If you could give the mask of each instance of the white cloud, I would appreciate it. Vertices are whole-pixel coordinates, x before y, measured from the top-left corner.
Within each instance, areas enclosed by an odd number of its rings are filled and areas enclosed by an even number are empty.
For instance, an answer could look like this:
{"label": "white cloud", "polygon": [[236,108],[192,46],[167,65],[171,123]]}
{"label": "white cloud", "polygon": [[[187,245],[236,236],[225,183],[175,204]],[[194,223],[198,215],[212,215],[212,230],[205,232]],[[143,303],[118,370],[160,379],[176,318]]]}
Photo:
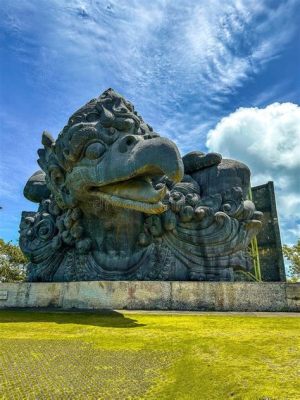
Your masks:
{"label": "white cloud", "polygon": [[201,66],[199,70],[203,87],[209,98],[213,92],[216,97],[224,98],[224,94],[229,94],[236,91],[244,82],[260,70],[265,63],[278,56],[294,32],[296,26],[292,22],[291,16],[295,5],[295,1],[287,1],[272,9],[268,7],[267,2],[247,1],[240,0],[223,2],[221,8],[219,0],[208,2],[200,3],[193,9],[186,27],[186,34],[187,42],[185,50],[192,67],[195,68],[195,63]]}
{"label": "white cloud", "polygon": [[250,168],[252,172],[252,185],[264,184],[269,180],[273,180],[276,189],[278,209],[282,224],[285,228],[283,234],[285,240],[292,240],[288,236],[297,233],[297,218],[299,225],[300,212],[300,106],[290,103],[274,103],[264,108],[241,108],[221,120],[214,129],[209,131],[206,144],[210,151],[216,151],[222,153],[224,157],[233,158],[245,162]]}
{"label": "white cloud", "polygon": [[[176,119],[189,120],[186,115],[194,113],[194,127],[187,123],[179,134],[198,127],[212,115],[221,111],[230,97],[248,80],[261,70],[265,63],[278,56],[295,30],[295,19],[291,18],[295,7],[295,0],[288,0],[273,7],[269,6],[267,1],[237,0],[215,0],[198,2],[165,0],[112,0],[108,2],[81,0],[66,2],[55,0],[41,7],[39,0],[8,3],[4,6],[8,9],[3,20],[4,25],[13,32],[18,46],[15,50],[23,61],[33,64],[34,81],[42,87],[57,82],[56,92],[61,91],[70,104],[75,88],[79,106],[83,100],[78,97],[78,92],[87,100],[91,95],[97,95],[100,90],[113,85],[140,105],[140,109],[151,122],[156,122],[158,130],[174,118],[171,114],[176,107]],[[199,142],[206,132],[198,129],[196,135]],[[63,65],[63,75],[57,74],[57,69]],[[37,47],[36,38],[40,41]],[[38,52],[32,53],[38,47]]]}

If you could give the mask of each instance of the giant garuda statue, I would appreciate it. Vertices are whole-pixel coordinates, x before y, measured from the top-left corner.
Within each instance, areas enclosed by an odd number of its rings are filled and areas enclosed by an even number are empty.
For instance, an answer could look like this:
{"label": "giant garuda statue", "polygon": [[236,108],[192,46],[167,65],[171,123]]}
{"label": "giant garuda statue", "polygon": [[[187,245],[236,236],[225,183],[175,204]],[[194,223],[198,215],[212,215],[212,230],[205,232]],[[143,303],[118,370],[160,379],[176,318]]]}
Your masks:
{"label": "giant garuda statue", "polygon": [[251,262],[247,249],[251,239],[260,231],[262,214],[255,210],[254,204],[246,198],[250,182],[250,173],[248,167],[239,162],[222,158],[220,154],[212,153],[193,152],[181,157],[175,144],[171,140],[158,136],[135,110],[133,105],[113,90],[109,89],[97,98],[90,101],[72,115],[56,140],[46,131],[42,136],[43,148],[38,150],[40,170],[34,173],[25,185],[24,194],[27,199],[40,204],[37,212],[23,212],[20,228],[20,247],[30,260],[28,269],[28,281],[132,280],[204,280],[227,281],[233,280],[236,270],[250,270]]}

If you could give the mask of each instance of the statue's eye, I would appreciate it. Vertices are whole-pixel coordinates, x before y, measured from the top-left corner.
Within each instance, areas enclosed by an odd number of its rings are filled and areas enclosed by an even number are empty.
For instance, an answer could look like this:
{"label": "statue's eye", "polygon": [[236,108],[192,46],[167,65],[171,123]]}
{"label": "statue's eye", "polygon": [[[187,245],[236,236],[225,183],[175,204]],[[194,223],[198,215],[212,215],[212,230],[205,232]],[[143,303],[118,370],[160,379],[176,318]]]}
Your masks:
{"label": "statue's eye", "polygon": [[77,115],[79,116],[74,116],[70,121],[71,125],[73,125],[83,122],[84,119],[82,115]]}
{"label": "statue's eye", "polygon": [[90,159],[93,160],[98,158],[102,156],[105,151],[105,147],[102,143],[98,142],[94,142],[96,143],[90,143],[92,144],[88,145],[85,151],[85,156]]}
{"label": "statue's eye", "polygon": [[86,120],[89,122],[94,122],[98,120],[99,120],[100,116],[98,113],[90,113],[86,116]]}

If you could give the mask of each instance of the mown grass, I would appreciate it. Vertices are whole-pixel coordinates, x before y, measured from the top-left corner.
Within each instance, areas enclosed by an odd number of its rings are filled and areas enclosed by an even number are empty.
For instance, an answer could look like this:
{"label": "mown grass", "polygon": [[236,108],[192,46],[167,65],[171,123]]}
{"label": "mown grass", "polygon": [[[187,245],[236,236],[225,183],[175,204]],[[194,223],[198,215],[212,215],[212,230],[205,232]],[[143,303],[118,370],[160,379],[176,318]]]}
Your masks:
{"label": "mown grass", "polygon": [[44,312],[2,310],[0,314],[0,399],[7,399],[184,399],[255,399],[259,400],[280,399],[300,399],[300,318],[280,316],[266,317],[243,315],[195,315],[181,314],[169,315],[118,313],[101,314],[96,313]]}

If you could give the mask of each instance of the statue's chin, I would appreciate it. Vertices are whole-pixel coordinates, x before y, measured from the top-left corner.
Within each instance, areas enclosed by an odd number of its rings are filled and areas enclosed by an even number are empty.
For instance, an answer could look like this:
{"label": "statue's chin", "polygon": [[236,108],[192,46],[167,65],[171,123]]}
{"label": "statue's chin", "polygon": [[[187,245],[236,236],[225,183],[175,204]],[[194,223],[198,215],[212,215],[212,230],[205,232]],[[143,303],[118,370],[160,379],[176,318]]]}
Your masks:
{"label": "statue's chin", "polygon": [[162,203],[162,199],[166,196],[166,187],[164,186],[157,189],[154,188],[150,179],[146,177],[141,177],[110,184],[98,186],[92,186],[88,188],[89,195],[98,200],[103,201],[103,203],[109,204],[113,206],[129,209],[152,214],[159,214],[166,210],[166,206]]}

